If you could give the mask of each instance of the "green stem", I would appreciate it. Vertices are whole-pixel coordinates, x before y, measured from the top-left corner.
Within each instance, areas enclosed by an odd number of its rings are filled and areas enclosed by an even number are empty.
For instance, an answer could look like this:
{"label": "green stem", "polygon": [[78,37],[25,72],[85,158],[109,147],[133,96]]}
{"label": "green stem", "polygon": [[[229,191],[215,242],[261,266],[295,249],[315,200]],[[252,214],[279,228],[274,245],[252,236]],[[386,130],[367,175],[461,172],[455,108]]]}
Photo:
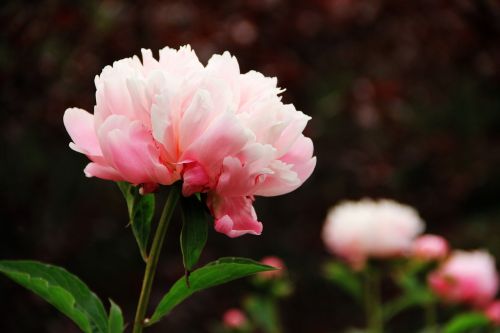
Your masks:
{"label": "green stem", "polygon": [[180,187],[176,184],[171,187],[170,192],[162,212],[156,231],[146,264],[142,287],[139,299],[134,322],[133,333],[142,333],[145,322],[145,317],[155,274],[161,250],[168,226],[175,207],[180,196]]}
{"label": "green stem", "polygon": [[380,293],[380,279],[379,272],[374,269],[367,267],[365,270],[365,307],[368,330],[366,330],[370,333],[383,333],[383,317],[381,300]]}
{"label": "green stem", "polygon": [[436,331],[436,309],[434,300],[429,302],[425,304],[425,312],[426,328],[427,326],[426,332],[433,333],[437,332]]}

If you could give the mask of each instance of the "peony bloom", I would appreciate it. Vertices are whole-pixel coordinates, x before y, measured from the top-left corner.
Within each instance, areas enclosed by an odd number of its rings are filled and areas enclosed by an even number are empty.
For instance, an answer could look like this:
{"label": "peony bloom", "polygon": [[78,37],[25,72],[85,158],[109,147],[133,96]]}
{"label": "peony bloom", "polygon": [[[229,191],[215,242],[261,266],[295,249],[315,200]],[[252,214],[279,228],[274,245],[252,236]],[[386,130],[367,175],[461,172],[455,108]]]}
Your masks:
{"label": "peony bloom", "polygon": [[247,233],[260,235],[262,228],[252,205],[255,196],[272,196],[284,194],[296,189],[310,176],[316,164],[312,141],[301,133],[310,118],[292,105],[282,103],[276,78],[270,78],[253,71],[242,74],[236,59],[227,52],[221,55],[214,55],[204,67],[188,45],[177,50],[166,48],[161,50],[157,61],[150,50],[142,50],[142,61],[137,57],[122,59],[107,67],[96,78],[96,103],[93,114],[81,109],[73,108],[66,110],[63,123],[72,139],[71,148],[86,155],[91,161],[84,170],[87,176],[116,181],[126,181],[142,187],[142,192],[152,191],[159,185],[169,185],[179,180],[183,180],[183,195],[188,196],[197,192],[208,193],[207,204],[215,218],[215,229],[233,238]]}
{"label": "peony bloom", "polygon": [[448,259],[434,272],[429,275],[428,281],[431,288],[436,294],[446,301],[456,303],[467,303],[476,306],[483,306],[490,302],[496,295],[498,288],[498,275],[495,266],[494,258],[488,253],[483,251],[475,251],[471,252],[461,251],[454,251]]}
{"label": "peony bloom", "polygon": [[410,251],[414,238],[424,230],[424,224],[415,210],[408,206],[400,204],[391,200],[382,200],[376,201],[365,199],[357,202],[350,201],[344,202],[334,207],[329,212],[322,233],[323,240],[328,250],[332,253],[340,256],[347,260],[354,268],[359,269],[363,268],[366,260],[371,257],[376,258],[386,258],[404,255]]}
{"label": "peony bloom", "polygon": [[277,270],[272,271],[268,271],[259,273],[259,277],[260,276],[265,279],[269,279],[276,278],[283,276],[284,273],[286,269],[284,262],[279,258],[275,256],[266,256],[268,257],[264,257],[261,261],[262,264],[270,266],[277,268]]}
{"label": "peony bloom", "polygon": [[485,309],[485,312],[484,312],[486,316],[491,322],[494,326],[500,326],[500,300],[496,300],[488,305]]}
{"label": "peony bloom", "polygon": [[417,238],[413,244],[412,252],[412,256],[420,260],[428,261],[444,259],[447,255],[449,251],[448,243],[443,237],[436,235],[429,234],[425,234]]}
{"label": "peony bloom", "polygon": [[223,322],[226,327],[231,328],[241,328],[246,324],[247,320],[246,316],[245,315],[241,310],[234,308],[233,308],[226,311],[223,316]]}

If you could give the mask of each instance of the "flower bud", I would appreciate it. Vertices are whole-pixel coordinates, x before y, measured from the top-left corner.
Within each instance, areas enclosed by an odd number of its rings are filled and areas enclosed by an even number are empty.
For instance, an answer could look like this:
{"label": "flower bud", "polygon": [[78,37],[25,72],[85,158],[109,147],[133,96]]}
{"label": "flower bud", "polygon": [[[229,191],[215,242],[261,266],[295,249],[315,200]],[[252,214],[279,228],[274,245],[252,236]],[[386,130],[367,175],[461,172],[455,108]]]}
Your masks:
{"label": "flower bud", "polygon": [[247,319],[245,315],[241,310],[234,308],[233,308],[226,311],[223,316],[223,322],[226,327],[231,328],[241,328],[246,324],[247,320]]}
{"label": "flower bud", "polygon": [[496,300],[488,305],[485,309],[485,314],[494,326],[500,326],[500,300]]}
{"label": "flower bud", "polygon": [[444,259],[447,255],[449,251],[449,246],[447,241],[443,237],[436,235],[429,234],[425,234],[417,238],[413,244],[412,253],[412,257],[420,260],[427,261],[437,260]]}
{"label": "flower bud", "polygon": [[265,279],[269,279],[276,278],[283,276],[284,272],[286,268],[284,262],[279,258],[275,256],[266,256],[268,257],[264,257],[261,261],[262,264],[270,266],[277,268],[276,270],[271,271],[267,271],[259,273],[259,276]]}

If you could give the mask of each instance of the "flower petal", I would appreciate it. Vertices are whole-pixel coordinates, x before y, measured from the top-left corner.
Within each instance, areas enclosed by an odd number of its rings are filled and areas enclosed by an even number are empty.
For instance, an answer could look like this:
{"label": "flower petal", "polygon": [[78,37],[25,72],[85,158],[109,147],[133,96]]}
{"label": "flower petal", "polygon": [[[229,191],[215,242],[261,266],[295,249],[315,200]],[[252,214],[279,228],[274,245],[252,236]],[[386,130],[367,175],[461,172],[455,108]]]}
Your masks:
{"label": "flower petal", "polygon": [[124,116],[116,115],[109,116],[99,130],[99,140],[105,157],[110,164],[122,175],[124,179],[134,184],[149,183],[158,183],[166,185],[173,183],[176,179],[175,173],[160,162],[160,154],[149,132],[139,121],[131,121]]}
{"label": "flower petal", "polygon": [[98,156],[102,155],[94,126],[94,119],[93,115],[83,109],[75,108],[69,108],[64,112],[63,120],[65,127],[74,143],[70,143],[71,148],[76,151],[87,155],[88,156]]}
{"label": "flower petal", "polygon": [[215,219],[215,230],[232,238],[247,234],[261,235],[262,230],[262,223],[258,221],[255,211],[252,205],[253,198],[249,197],[222,197],[212,193],[209,195],[207,203]]}

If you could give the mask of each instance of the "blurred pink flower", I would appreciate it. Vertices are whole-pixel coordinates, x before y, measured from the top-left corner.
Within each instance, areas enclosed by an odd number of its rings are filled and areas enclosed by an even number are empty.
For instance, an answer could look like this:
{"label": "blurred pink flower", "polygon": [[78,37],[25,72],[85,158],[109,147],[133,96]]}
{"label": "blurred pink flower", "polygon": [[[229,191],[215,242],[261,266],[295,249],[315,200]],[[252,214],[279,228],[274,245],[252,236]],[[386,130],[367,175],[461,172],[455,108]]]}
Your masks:
{"label": "blurred pink flower", "polygon": [[485,314],[492,323],[492,324],[496,326],[500,326],[500,300],[496,300],[491,303],[485,308]]}
{"label": "blurred pink flower", "polygon": [[426,261],[437,260],[444,259],[448,254],[449,250],[449,246],[447,241],[443,237],[436,235],[426,234],[419,237],[414,241],[412,251],[412,256],[418,259]]}
{"label": "blurred pink flower", "polygon": [[237,60],[228,53],[213,56],[204,67],[188,45],[177,50],[166,48],[160,50],[159,60],[154,59],[151,50],[142,50],[142,62],[136,57],[119,60],[103,69],[101,75],[96,77],[96,104],[93,115],[81,109],[71,108],[64,113],[64,124],[72,139],[71,148],[88,156],[91,161],[85,169],[86,176],[118,181],[126,181],[142,187],[142,193],[154,190],[158,184],[168,185],[178,180],[183,179],[183,195],[188,196],[197,192],[208,192],[207,204],[215,218],[215,229],[231,237],[247,234],[260,234],[262,229],[252,205],[255,196],[272,196],[284,194],[296,189],[310,176],[316,164],[312,141],[301,133],[310,118],[292,105],[282,103],[276,78],[269,78],[254,70],[241,75]]}
{"label": "blurred pink flower", "polygon": [[223,322],[226,327],[231,328],[241,328],[246,324],[247,320],[247,319],[245,315],[241,310],[234,308],[233,308],[226,311],[223,316]]}
{"label": "blurred pink flower", "polygon": [[323,240],[328,250],[332,253],[340,256],[347,260],[355,269],[363,268],[367,259],[371,257],[378,258],[387,258],[405,255],[410,251],[414,238],[424,230],[424,224],[415,210],[411,207],[403,205],[391,200],[382,200],[376,201],[365,199],[357,202],[347,201],[333,207],[329,212],[322,233]]}
{"label": "blurred pink flower", "polygon": [[286,267],[282,259],[279,258],[275,256],[266,256],[268,257],[264,257],[261,261],[262,264],[274,267],[279,269],[272,271],[268,271],[259,273],[259,277],[260,276],[266,279],[270,279],[279,277],[283,276]]}
{"label": "blurred pink flower", "polygon": [[467,303],[474,306],[484,306],[494,298],[498,290],[498,275],[495,266],[495,260],[490,254],[484,251],[474,251],[470,252],[462,251],[454,251],[448,259],[435,271],[429,275],[428,281],[431,288],[436,294],[446,301],[454,303]]}

